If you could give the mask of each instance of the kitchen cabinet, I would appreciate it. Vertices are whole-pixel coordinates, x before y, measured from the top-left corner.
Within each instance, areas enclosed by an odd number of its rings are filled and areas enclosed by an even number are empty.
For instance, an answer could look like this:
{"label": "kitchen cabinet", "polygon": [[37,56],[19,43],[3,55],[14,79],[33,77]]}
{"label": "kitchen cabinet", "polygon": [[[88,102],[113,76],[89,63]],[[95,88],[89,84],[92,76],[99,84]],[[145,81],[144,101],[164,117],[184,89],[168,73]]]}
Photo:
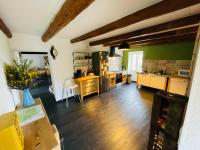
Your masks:
{"label": "kitchen cabinet", "polygon": [[109,82],[109,89],[116,87],[116,73],[110,73],[108,74]]}
{"label": "kitchen cabinet", "polygon": [[154,89],[166,90],[167,80],[167,76],[158,75],[154,74],[143,74],[139,73],[137,79],[137,84],[140,85],[149,87],[156,88]]}
{"label": "kitchen cabinet", "polygon": [[137,84],[140,85],[146,86],[149,87],[150,85],[150,75],[148,74],[138,74],[137,79]]}
{"label": "kitchen cabinet", "polygon": [[155,75],[150,75],[150,82],[149,80],[150,84],[150,87],[158,89],[163,90],[165,91],[166,89],[167,81],[167,77],[163,76]]}
{"label": "kitchen cabinet", "polygon": [[123,83],[127,83],[127,75],[126,74],[122,74],[122,81]]}
{"label": "kitchen cabinet", "polygon": [[175,94],[182,95],[184,96],[187,95],[187,88],[189,81],[189,80],[190,79],[186,78],[171,77],[169,78],[168,87],[168,92]]}

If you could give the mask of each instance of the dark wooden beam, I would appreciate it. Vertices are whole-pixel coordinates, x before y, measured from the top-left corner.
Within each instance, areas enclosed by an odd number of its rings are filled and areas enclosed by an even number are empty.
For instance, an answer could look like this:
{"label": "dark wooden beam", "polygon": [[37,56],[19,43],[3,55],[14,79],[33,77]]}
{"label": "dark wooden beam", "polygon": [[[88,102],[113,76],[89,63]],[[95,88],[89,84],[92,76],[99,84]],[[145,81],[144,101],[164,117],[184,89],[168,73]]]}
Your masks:
{"label": "dark wooden beam", "polygon": [[165,41],[167,40],[163,41],[158,41],[150,42],[139,44],[134,44],[130,45],[131,48],[136,47],[142,47],[156,45],[167,44],[171,44],[175,43],[184,42],[194,41],[195,39],[196,38],[192,38],[190,39],[185,39],[177,40],[173,41],[175,40],[171,40]]}
{"label": "dark wooden beam", "polygon": [[93,0],[66,0],[65,2],[58,13],[57,14],[44,34],[43,33],[42,40],[45,42],[49,40],[51,38],[58,32],[63,28],[75,18],[85,9],[93,2],[95,1]]}
{"label": "dark wooden beam", "polygon": [[190,34],[178,35],[177,35],[166,37],[155,39],[157,38],[153,39],[148,39],[143,41],[139,41],[129,42],[130,45],[137,44],[141,44],[154,42],[163,41],[163,42],[167,41],[165,42],[170,41],[177,41],[186,40],[190,40],[195,39],[196,33],[188,33]]}
{"label": "dark wooden beam", "polygon": [[196,34],[189,34],[187,35],[177,36],[171,37],[160,39],[155,39],[149,40],[145,42],[144,41],[140,42],[138,42],[128,43],[132,46],[130,47],[135,46],[140,46],[153,45],[164,44],[171,43],[175,43],[185,41],[194,41],[196,36]]}
{"label": "dark wooden beam", "polygon": [[111,37],[103,39],[96,41],[90,42],[90,46],[93,46],[107,43],[119,41],[126,40],[130,38],[143,36],[150,35],[154,34],[158,32],[166,32],[170,30],[177,30],[179,28],[183,28],[189,26],[198,26],[198,24],[200,20],[200,14],[196,14],[198,15],[195,15],[183,18],[176,20],[161,24],[150,27],[145,28],[140,30],[134,31],[127,33]]}
{"label": "dark wooden beam", "polygon": [[8,38],[12,38],[12,33],[10,31],[1,18],[0,19],[0,31],[1,29],[3,33],[4,31],[4,33]]}
{"label": "dark wooden beam", "polygon": [[[162,44],[173,43],[184,41],[194,41],[196,36],[196,33],[187,33],[189,34],[179,35],[175,35],[167,37],[168,36],[164,37],[155,39],[149,39],[138,41],[129,42],[129,45],[133,46],[133,45],[137,47],[138,46],[139,46],[152,45]],[[115,46],[117,47],[120,45],[118,44],[114,45],[111,46]],[[109,46],[108,44],[107,46]]]}
{"label": "dark wooden beam", "polygon": [[200,0],[164,0],[160,2],[145,8],[138,11],[134,13],[115,21],[108,24],[95,30],[80,36],[75,38],[70,41],[73,43],[74,43],[88,39],[93,37],[107,33],[111,31],[129,26],[129,25],[137,23],[145,20],[148,19],[156,17],[169,13],[182,9],[195,5],[199,3],[200,3]]}
{"label": "dark wooden beam", "polygon": [[[145,41],[151,39],[151,40],[156,39],[160,39],[168,37],[180,36],[183,35],[192,34],[196,34],[198,29],[198,26],[194,26],[194,27],[185,28],[172,31],[165,32],[151,35],[144,36],[136,38],[132,38],[127,40],[126,41],[130,43],[130,42]],[[116,41],[118,42],[113,42],[104,44],[104,46],[120,45],[119,44],[123,41]]]}

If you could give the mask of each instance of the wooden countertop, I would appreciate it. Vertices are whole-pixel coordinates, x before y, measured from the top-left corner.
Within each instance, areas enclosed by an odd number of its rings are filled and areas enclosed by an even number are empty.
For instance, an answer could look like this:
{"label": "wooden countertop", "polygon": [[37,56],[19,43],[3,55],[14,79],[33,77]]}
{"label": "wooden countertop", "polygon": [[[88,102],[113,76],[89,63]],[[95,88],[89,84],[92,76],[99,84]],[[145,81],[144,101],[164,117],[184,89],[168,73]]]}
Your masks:
{"label": "wooden countertop", "polygon": [[99,78],[99,76],[94,76],[96,75],[92,76],[89,76],[81,77],[74,80],[80,81],[89,80],[90,79]]}
{"label": "wooden countertop", "polygon": [[108,75],[113,74],[117,74],[114,72],[108,72]]}
{"label": "wooden countertop", "polygon": [[143,74],[152,75],[165,77],[174,78],[187,79],[191,79],[189,77],[185,77],[176,75],[164,75],[158,74],[148,73],[140,72],[136,72],[139,74]]}
{"label": "wooden countertop", "polygon": [[170,75],[164,75],[160,74],[148,73],[141,72],[137,72],[137,74],[144,74],[154,76],[159,76],[166,77],[170,77]]}
{"label": "wooden countertop", "polygon": [[175,75],[171,75],[168,77],[172,78],[176,78],[185,79],[190,79],[190,77],[187,77]]}
{"label": "wooden countertop", "polygon": [[127,72],[125,71],[115,71],[117,72],[113,71],[111,71],[107,73],[108,75],[111,74],[116,74],[121,73],[123,75],[127,75]]}
{"label": "wooden countertop", "polygon": [[[37,102],[33,105],[41,105],[45,114],[45,117],[42,118],[26,125],[22,127],[22,129],[24,136],[24,150],[50,150],[58,146],[58,144],[54,135],[54,133],[52,127],[45,110],[41,101],[40,98],[39,98],[34,101]],[[22,105],[21,107],[18,107],[17,110],[23,109]]]}

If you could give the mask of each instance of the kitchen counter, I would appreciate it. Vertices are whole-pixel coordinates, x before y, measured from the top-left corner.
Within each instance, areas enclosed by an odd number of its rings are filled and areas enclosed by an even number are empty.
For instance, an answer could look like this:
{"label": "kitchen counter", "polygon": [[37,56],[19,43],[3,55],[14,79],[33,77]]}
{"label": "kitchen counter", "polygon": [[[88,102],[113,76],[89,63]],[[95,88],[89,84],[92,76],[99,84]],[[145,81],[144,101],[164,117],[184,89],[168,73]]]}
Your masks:
{"label": "kitchen counter", "polygon": [[126,75],[127,73],[127,71],[111,71],[108,73],[114,73],[119,74],[117,73],[122,73],[122,75]]}
{"label": "kitchen counter", "polygon": [[189,77],[180,76],[176,75],[173,74],[173,75],[162,74],[152,73],[138,72],[136,73],[140,74],[144,74],[153,75],[167,77],[180,78],[185,79],[189,79]]}
{"label": "kitchen counter", "polygon": [[169,76],[167,75],[154,74],[146,73],[138,73],[137,80],[137,84],[140,85],[153,88],[165,91],[167,86],[167,81]]}
{"label": "kitchen counter", "polygon": [[175,78],[186,79],[190,79],[190,77],[187,77],[175,75],[170,75],[169,77]]}
{"label": "kitchen counter", "polygon": [[153,73],[140,72],[136,72],[139,74],[145,74],[154,75],[167,76],[171,76],[166,74]]}
{"label": "kitchen counter", "polygon": [[184,95],[187,95],[187,88],[189,81],[190,78],[189,77],[185,77],[176,75],[166,75],[156,74],[140,72],[138,73],[137,84],[140,85],[150,87],[157,89],[158,89],[169,92],[170,93],[186,96]]}

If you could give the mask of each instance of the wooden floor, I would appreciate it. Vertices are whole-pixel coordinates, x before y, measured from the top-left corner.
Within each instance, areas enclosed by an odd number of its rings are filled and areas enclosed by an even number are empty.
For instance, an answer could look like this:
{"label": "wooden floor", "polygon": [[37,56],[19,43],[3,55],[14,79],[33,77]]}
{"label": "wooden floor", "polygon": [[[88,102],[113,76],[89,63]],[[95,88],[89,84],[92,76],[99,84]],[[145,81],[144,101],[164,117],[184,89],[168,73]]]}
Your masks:
{"label": "wooden floor", "polygon": [[101,95],[95,95],[85,98],[83,105],[76,101],[70,100],[68,109],[66,106],[66,103],[59,103],[47,109],[48,114],[51,122],[56,124],[58,128],[61,135],[64,139],[65,150],[145,150],[147,145],[148,139],[150,117],[153,98],[152,91],[143,88],[139,90],[137,89],[135,84],[133,82],[132,84],[120,86],[108,92]]}

